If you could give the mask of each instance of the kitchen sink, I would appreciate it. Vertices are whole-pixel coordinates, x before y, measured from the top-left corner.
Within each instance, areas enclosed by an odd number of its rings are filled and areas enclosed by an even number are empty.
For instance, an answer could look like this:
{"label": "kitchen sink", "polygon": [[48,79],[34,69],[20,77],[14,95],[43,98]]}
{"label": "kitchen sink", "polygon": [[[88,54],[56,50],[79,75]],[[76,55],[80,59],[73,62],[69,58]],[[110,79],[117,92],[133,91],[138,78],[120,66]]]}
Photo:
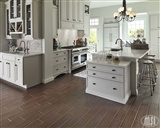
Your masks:
{"label": "kitchen sink", "polygon": [[120,51],[122,49],[118,48],[111,48],[111,51]]}

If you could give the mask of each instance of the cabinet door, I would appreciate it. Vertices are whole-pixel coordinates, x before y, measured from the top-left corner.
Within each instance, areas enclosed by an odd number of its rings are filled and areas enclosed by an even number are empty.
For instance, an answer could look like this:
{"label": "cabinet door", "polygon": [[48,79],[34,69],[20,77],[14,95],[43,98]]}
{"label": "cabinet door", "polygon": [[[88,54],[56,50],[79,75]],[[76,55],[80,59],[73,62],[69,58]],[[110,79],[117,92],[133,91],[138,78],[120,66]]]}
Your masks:
{"label": "cabinet door", "polygon": [[160,15],[156,14],[158,15],[151,15],[150,18],[150,29],[159,29],[160,28],[160,24],[159,21],[160,23],[159,18]]}
{"label": "cabinet door", "polygon": [[78,22],[83,23],[84,19],[84,4],[83,0],[79,0],[78,3],[78,8],[77,9],[78,13],[77,17],[78,15]]}
{"label": "cabinet door", "polygon": [[151,30],[150,33],[150,40],[151,44],[150,42],[151,48],[151,54],[157,55],[156,56],[156,58],[160,58],[159,53],[160,52],[159,49],[160,51],[159,47],[160,47],[159,43],[159,39],[158,34],[159,34],[157,30]]}
{"label": "cabinet door", "polygon": [[0,59],[0,78],[2,78],[2,72],[3,74],[2,70],[3,72],[2,67],[3,69],[2,64],[2,59]]}
{"label": "cabinet door", "polygon": [[84,15],[84,33],[85,37],[89,37],[90,33],[90,16],[88,15]]}
{"label": "cabinet door", "polygon": [[32,9],[30,8],[32,8],[32,4],[30,2],[26,2],[26,9],[25,7],[26,11],[25,9],[26,20],[25,29],[25,33],[27,36],[31,36],[32,32],[31,34],[31,26],[32,28],[31,20],[32,12],[31,14]]}
{"label": "cabinet door", "polygon": [[60,12],[61,17],[61,21],[69,21],[68,10],[69,12],[68,8],[69,10],[69,2],[66,0],[61,0],[61,4],[60,2],[61,6],[61,14]]}
{"label": "cabinet door", "polygon": [[3,79],[4,79],[10,82],[14,82],[14,62],[9,61],[5,61],[4,59],[3,66],[4,66],[3,69],[3,77],[2,75]]}
{"label": "cabinet door", "polygon": [[15,4],[16,6],[15,0],[10,0],[10,11],[9,9],[10,13],[10,17],[9,15],[10,20],[15,18]]}
{"label": "cabinet door", "polygon": [[74,22],[78,22],[78,8],[77,10],[78,6],[78,0],[72,0],[73,5],[72,6],[72,17]]}
{"label": "cabinet door", "polygon": [[15,83],[19,85],[23,85],[23,70],[22,63],[15,63],[14,68],[14,77]]}
{"label": "cabinet door", "polygon": [[58,34],[58,22],[57,19],[58,21],[57,12],[57,8],[55,7],[53,7],[53,38],[56,38]]}

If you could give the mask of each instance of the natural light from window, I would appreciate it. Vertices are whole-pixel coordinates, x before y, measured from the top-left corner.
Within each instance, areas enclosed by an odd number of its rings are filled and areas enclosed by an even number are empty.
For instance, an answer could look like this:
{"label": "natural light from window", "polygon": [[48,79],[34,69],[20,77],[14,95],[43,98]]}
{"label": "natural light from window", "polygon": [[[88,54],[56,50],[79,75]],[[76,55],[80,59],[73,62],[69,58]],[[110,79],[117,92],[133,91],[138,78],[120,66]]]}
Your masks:
{"label": "natural light from window", "polygon": [[90,26],[99,25],[99,19],[95,18],[96,19],[90,19]]}
{"label": "natural light from window", "polygon": [[129,22],[128,25],[128,37],[131,38],[144,38],[144,29],[145,23],[144,25],[144,20],[136,20],[132,22]]}

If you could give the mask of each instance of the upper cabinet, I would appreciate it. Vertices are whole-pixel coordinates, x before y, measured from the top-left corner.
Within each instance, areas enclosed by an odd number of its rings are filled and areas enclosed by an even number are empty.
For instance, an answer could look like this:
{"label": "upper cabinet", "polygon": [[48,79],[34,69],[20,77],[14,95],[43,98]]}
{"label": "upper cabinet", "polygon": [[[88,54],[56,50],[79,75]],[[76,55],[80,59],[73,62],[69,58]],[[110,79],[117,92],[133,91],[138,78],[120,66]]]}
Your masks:
{"label": "upper cabinet", "polygon": [[41,5],[42,5],[40,1],[30,0],[26,0],[25,7],[25,38],[28,39],[40,39],[42,34],[41,33],[41,14],[42,16]]}
{"label": "upper cabinet", "polygon": [[11,39],[15,37],[17,38],[21,38],[24,33],[25,40],[26,39],[37,39],[41,38],[41,14],[42,16],[41,9],[41,0],[9,0],[5,3],[6,5],[6,37],[7,39]]}
{"label": "upper cabinet", "polygon": [[158,14],[154,14],[156,15],[150,15],[150,29],[160,29],[160,15]]}
{"label": "upper cabinet", "polygon": [[84,6],[84,1],[82,0],[61,0],[60,3],[60,28],[63,29],[71,29],[84,30],[84,10],[83,12],[84,8],[83,10]]}
{"label": "upper cabinet", "polygon": [[24,6],[25,0],[10,0],[9,5],[10,3],[10,11],[9,9],[10,13],[9,12],[10,16],[9,14],[10,19],[9,17],[10,21],[13,21],[11,22],[15,21],[15,19],[20,21],[23,20],[24,16]]}

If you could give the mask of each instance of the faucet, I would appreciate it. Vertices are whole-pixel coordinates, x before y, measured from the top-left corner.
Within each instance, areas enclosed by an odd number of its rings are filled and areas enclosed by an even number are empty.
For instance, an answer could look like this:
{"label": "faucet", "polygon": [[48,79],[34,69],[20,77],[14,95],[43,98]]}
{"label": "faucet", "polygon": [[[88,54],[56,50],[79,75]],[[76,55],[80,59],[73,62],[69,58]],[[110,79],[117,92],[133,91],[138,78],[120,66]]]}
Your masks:
{"label": "faucet", "polygon": [[122,47],[123,42],[122,39],[118,38],[115,43],[116,45],[119,39],[120,41],[120,45],[122,51],[123,49],[123,45]]}
{"label": "faucet", "polygon": [[24,44],[24,48],[23,49],[25,54],[27,49],[25,47],[25,41],[22,40],[19,45],[20,48],[23,41]]}
{"label": "faucet", "polygon": [[27,41],[27,46],[26,51],[27,49],[27,55],[29,52],[28,53],[29,49],[29,41]]}

